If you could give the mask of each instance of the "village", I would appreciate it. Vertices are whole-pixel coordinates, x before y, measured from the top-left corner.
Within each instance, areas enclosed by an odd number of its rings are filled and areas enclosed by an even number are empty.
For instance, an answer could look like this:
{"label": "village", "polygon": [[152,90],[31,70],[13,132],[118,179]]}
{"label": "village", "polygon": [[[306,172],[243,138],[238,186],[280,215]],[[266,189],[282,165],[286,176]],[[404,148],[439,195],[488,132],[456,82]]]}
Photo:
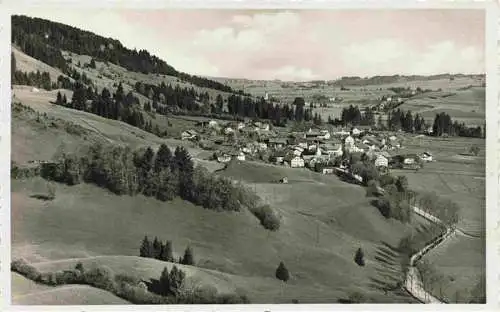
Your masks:
{"label": "village", "polygon": [[[293,168],[305,168],[324,174],[343,174],[350,173],[350,163],[351,159],[348,155],[357,154],[371,162],[382,174],[389,169],[402,169],[417,170],[421,168],[425,162],[433,161],[431,151],[424,150],[418,154],[405,152],[403,133],[384,131],[377,131],[367,126],[343,128],[313,126],[304,131],[293,131],[287,128],[275,127],[267,123],[259,121],[233,122],[223,122],[211,120],[197,122],[195,129],[184,131],[181,135],[181,140],[190,141],[202,149],[213,151],[212,159],[220,163],[227,163],[232,160],[241,161],[260,161]],[[360,183],[366,182],[359,176],[352,173],[352,177]]]}

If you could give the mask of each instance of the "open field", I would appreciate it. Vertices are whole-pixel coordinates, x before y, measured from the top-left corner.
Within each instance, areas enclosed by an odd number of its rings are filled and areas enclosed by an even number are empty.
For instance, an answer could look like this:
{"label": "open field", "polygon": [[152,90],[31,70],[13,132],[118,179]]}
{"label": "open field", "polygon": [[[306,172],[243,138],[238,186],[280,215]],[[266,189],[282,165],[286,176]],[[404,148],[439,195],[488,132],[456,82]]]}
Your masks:
{"label": "open field", "polygon": [[436,295],[442,295],[451,302],[466,303],[472,299],[474,299],[471,293],[476,284],[485,279],[486,275],[486,266],[485,261],[486,243],[484,238],[479,239],[466,237],[457,234],[441,246],[433,250],[425,257],[432,265],[438,269],[444,278],[441,283],[437,283],[431,287],[430,292]]}
{"label": "open field", "polygon": [[[420,191],[434,192],[457,203],[460,207],[458,228],[473,237],[465,236],[458,234],[438,248],[434,250],[424,257],[443,274],[445,278],[438,290],[435,286],[431,291],[436,296],[443,294],[453,302],[457,299],[461,302],[465,302],[471,299],[469,292],[485,275],[485,230],[486,207],[485,180],[485,140],[469,138],[449,138],[445,139],[433,138],[416,139],[412,142],[406,141],[405,146],[407,152],[414,152],[426,150],[432,152],[435,162],[427,163],[418,172],[398,170],[391,170],[394,175],[401,174],[407,176],[410,187],[415,190]],[[478,156],[467,156],[459,154],[466,152],[473,145],[480,146],[480,152]]]}

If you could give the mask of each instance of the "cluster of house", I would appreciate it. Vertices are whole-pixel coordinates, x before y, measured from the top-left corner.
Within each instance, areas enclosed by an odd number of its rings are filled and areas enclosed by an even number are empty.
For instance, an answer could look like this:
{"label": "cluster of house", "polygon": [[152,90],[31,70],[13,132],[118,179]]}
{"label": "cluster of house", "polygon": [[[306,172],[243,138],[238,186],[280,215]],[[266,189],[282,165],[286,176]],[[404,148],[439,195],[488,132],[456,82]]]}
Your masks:
{"label": "cluster of house", "polygon": [[432,161],[432,155],[427,152],[421,155],[407,155],[394,157],[395,152],[402,147],[402,140],[395,135],[388,135],[380,133],[373,133],[369,127],[363,127],[333,131],[325,129],[310,129],[304,132],[279,133],[275,130],[271,130],[269,124],[261,122],[229,122],[224,124],[214,121],[203,121],[198,124],[199,131],[189,130],[182,133],[182,139],[187,140],[195,140],[199,141],[205,137],[209,137],[213,146],[215,159],[219,162],[225,163],[235,159],[243,161],[260,153],[269,154],[269,159],[276,164],[297,168],[309,167],[314,169],[317,164],[325,165],[322,173],[334,173],[331,165],[346,152],[353,153],[363,153],[375,161],[375,166],[379,168],[398,167],[401,163],[410,166],[420,160],[427,161]]}

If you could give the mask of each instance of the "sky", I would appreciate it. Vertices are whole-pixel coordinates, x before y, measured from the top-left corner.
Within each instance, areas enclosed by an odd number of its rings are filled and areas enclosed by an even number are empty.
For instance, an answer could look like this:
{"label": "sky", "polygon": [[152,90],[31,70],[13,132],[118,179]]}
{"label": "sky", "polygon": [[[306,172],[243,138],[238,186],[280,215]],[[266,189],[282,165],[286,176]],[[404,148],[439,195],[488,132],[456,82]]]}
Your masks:
{"label": "sky", "polygon": [[206,76],[263,80],[277,79],[294,81],[331,80],[344,76],[405,75],[426,75],[448,73],[485,73],[485,15],[483,10],[447,9],[349,10],[260,10],[166,9],[162,10],[112,9],[88,10],[76,9],[30,9],[21,10],[17,13],[52,20],[94,32],[99,35],[120,40],[128,48],[145,49],[164,60],[178,70],[192,74]]}

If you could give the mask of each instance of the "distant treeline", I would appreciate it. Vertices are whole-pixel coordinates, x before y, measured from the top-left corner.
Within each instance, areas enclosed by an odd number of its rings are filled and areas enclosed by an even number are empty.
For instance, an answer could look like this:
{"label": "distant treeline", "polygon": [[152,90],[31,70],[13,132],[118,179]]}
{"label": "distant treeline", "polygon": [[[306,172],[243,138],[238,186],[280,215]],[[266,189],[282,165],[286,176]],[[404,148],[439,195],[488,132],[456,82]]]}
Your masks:
{"label": "distant treeline", "polygon": [[153,101],[152,107],[156,109],[158,113],[163,114],[170,112],[177,112],[181,111],[189,113],[194,113],[230,115],[237,117],[245,117],[271,120],[274,124],[279,126],[284,125],[289,121],[313,121],[317,124],[322,122],[320,114],[313,114],[311,108],[305,108],[305,102],[303,98],[298,97],[293,101],[294,108],[287,104],[281,106],[267,101],[262,98],[255,100],[249,97],[238,95],[230,95],[225,102],[223,98],[220,94],[211,103],[208,93],[198,93],[192,88],[181,88],[178,84],[175,88],[163,82],[157,86],[150,84],[137,82],[135,86],[136,92],[145,96]]}
{"label": "distant treeline", "polygon": [[242,93],[242,91],[235,91],[230,87],[216,81],[180,72],[175,69],[164,61],[144,50],[139,51],[127,49],[117,40],[102,37],[90,32],[59,23],[47,20],[18,15],[12,15],[12,42],[18,46],[27,54],[51,66],[61,69],[64,73],[68,72],[69,67],[61,52],[63,50],[83,55],[89,55],[99,61],[109,62],[123,67],[131,71],[147,74],[161,74],[173,76],[198,86],[231,93]]}
{"label": "distant treeline", "polygon": [[471,78],[484,78],[484,75],[467,75],[459,74],[455,75],[447,74],[440,74],[436,75],[426,76],[414,75],[406,76],[402,75],[382,76],[375,76],[367,78],[364,78],[356,76],[345,76],[338,80],[330,82],[329,84],[337,86],[347,85],[350,86],[358,86],[377,85],[394,83],[420,80],[424,81],[442,79],[448,79],[452,80],[456,78],[470,77]]}

